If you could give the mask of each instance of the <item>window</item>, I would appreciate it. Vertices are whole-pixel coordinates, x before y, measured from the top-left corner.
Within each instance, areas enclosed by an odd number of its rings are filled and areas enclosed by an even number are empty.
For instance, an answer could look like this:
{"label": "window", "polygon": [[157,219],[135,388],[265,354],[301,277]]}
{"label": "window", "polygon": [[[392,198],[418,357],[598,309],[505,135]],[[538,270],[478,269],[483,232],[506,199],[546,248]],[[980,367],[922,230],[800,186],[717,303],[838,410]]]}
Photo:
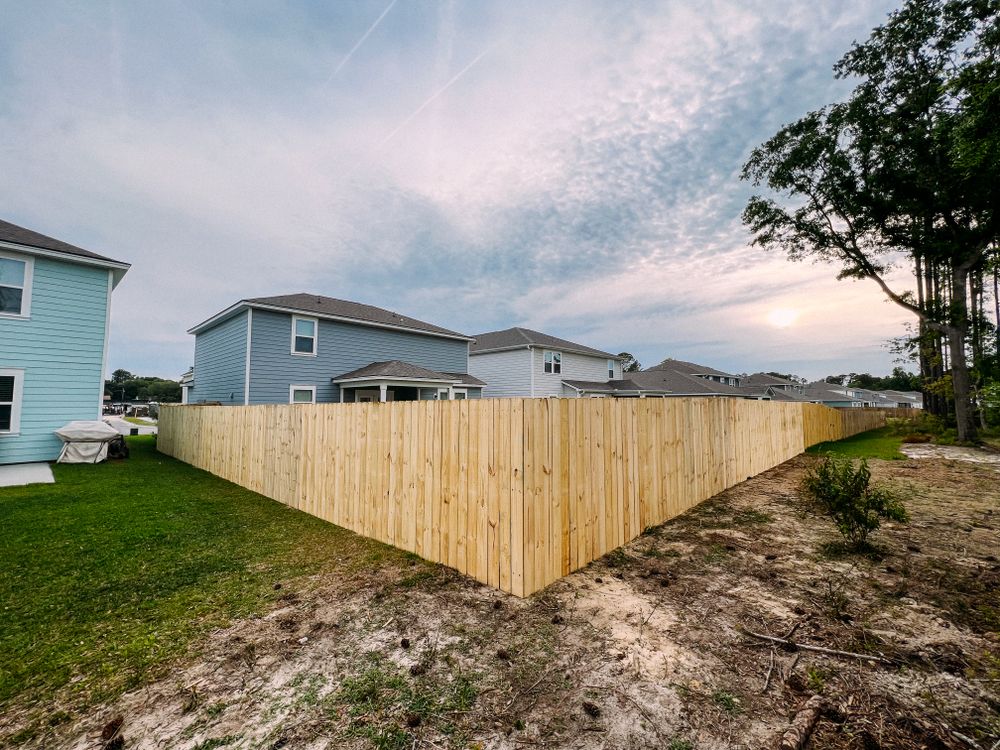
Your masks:
{"label": "window", "polygon": [[33,263],[31,259],[12,255],[0,254],[0,315],[15,317],[25,317],[29,316],[31,282]]}
{"label": "window", "polygon": [[545,373],[556,374],[561,373],[561,353],[553,351],[544,351],[544,366],[543,368]]}
{"label": "window", "polygon": [[614,379],[615,375],[614,366],[615,362],[611,359],[607,359],[608,371],[608,380]]}
{"label": "window", "polygon": [[317,320],[314,318],[308,318],[297,316],[292,316],[292,342],[291,353],[301,355],[316,355],[317,351]]}
{"label": "window", "polygon": [[23,398],[23,371],[19,370],[0,369],[0,434],[18,434],[21,405]]}
{"label": "window", "polygon": [[458,400],[463,400],[467,399],[467,390],[453,389],[453,399]]}
{"label": "window", "polygon": [[305,385],[292,385],[290,388],[290,403],[295,404],[312,404],[316,403],[316,387]]}

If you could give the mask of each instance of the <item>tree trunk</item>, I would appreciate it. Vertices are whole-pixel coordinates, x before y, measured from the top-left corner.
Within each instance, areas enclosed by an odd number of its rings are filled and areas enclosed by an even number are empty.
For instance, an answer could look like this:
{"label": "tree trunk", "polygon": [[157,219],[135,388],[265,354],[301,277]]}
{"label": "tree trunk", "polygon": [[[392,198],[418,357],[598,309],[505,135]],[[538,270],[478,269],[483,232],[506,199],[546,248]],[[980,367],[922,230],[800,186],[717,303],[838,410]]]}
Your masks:
{"label": "tree trunk", "polygon": [[954,405],[958,440],[962,442],[976,441],[977,431],[971,395],[971,382],[966,356],[966,333],[968,325],[968,314],[966,293],[969,270],[962,265],[958,265],[953,270],[950,276],[951,287],[950,312],[951,323],[948,327],[947,336],[950,353]]}

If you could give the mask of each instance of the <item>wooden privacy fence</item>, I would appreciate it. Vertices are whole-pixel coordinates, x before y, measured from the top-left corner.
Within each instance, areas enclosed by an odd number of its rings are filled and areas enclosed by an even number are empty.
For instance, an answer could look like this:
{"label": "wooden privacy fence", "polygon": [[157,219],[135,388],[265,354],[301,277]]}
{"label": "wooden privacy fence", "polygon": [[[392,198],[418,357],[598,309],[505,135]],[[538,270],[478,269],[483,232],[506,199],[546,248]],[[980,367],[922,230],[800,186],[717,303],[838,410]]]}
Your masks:
{"label": "wooden privacy fence", "polygon": [[454,568],[486,584],[525,597],[721,491],[785,461],[814,443],[838,439],[885,424],[885,414],[877,410],[837,410],[817,405],[718,398],[673,398],[665,399],[513,399],[305,405],[219,406],[173,406],[160,409],[158,450],[276,500],[362,534]]}

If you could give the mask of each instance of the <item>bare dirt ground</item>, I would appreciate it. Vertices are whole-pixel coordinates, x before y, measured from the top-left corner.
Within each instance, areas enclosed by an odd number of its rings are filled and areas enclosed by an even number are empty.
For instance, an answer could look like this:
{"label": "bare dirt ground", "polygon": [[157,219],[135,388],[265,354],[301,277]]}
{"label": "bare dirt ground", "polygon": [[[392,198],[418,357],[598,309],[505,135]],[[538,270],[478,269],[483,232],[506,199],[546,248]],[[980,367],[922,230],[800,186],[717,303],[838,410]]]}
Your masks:
{"label": "bare dirt ground", "polygon": [[[998,748],[1000,727],[1000,466],[939,458],[871,463],[876,478],[891,482],[901,493],[913,519],[906,525],[891,524],[875,537],[885,550],[869,557],[837,553],[833,523],[813,512],[798,495],[798,482],[813,458],[802,456],[726,492],[527,600],[519,600],[418,561],[345,580],[322,576],[286,584],[283,605],[263,617],[244,621],[211,635],[198,660],[177,666],[172,674],[38,740],[46,747],[77,748],[446,748],[752,748],[772,746],[809,695],[823,694],[826,706],[810,748]],[[743,634],[744,629],[885,659],[884,663],[776,648]],[[120,729],[103,728],[119,716]]]}

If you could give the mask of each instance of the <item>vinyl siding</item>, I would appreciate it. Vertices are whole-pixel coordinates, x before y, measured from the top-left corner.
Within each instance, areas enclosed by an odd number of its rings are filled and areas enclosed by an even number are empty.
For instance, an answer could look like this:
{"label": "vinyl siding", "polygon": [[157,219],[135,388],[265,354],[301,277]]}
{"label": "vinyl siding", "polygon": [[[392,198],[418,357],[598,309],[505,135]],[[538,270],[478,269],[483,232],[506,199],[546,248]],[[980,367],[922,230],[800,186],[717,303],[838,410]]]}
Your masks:
{"label": "vinyl siding", "polygon": [[[237,315],[208,330],[195,335],[194,386],[188,395],[189,403],[214,402],[242,405],[244,401],[246,352],[247,312],[243,311]],[[253,320],[256,324],[256,313]],[[287,387],[285,398],[287,402]]]}
{"label": "vinyl siding", "polygon": [[[318,329],[317,356],[291,355],[291,314],[270,311],[253,310],[250,394],[250,403],[288,403],[290,384],[315,386],[317,402],[335,402],[339,400],[338,388],[331,382],[332,378],[374,362],[400,360],[436,371],[468,372],[468,342],[393,330],[320,319]],[[199,376],[196,368],[196,385]]]}
{"label": "vinyl siding", "polygon": [[[604,382],[608,380],[607,358],[589,356],[568,352],[562,352],[562,372],[557,374],[544,372],[544,348],[532,347],[529,354],[525,349],[470,355],[470,373],[488,383],[483,394],[483,398],[532,397],[576,397],[576,392],[563,386],[562,380],[583,380]],[[621,378],[621,364],[615,362],[615,378]],[[532,369],[534,376],[532,383]]]}
{"label": "vinyl siding", "polygon": [[30,320],[0,318],[0,369],[22,369],[24,373],[19,435],[0,436],[0,464],[55,460],[62,445],[52,432],[72,420],[94,420],[100,418],[104,376],[103,369],[108,297],[111,278],[108,269],[34,257]]}
{"label": "vinyl siding", "polygon": [[514,350],[469,355],[469,372],[487,384],[483,391],[483,398],[531,397],[531,387],[529,359],[529,350],[523,348]]}

